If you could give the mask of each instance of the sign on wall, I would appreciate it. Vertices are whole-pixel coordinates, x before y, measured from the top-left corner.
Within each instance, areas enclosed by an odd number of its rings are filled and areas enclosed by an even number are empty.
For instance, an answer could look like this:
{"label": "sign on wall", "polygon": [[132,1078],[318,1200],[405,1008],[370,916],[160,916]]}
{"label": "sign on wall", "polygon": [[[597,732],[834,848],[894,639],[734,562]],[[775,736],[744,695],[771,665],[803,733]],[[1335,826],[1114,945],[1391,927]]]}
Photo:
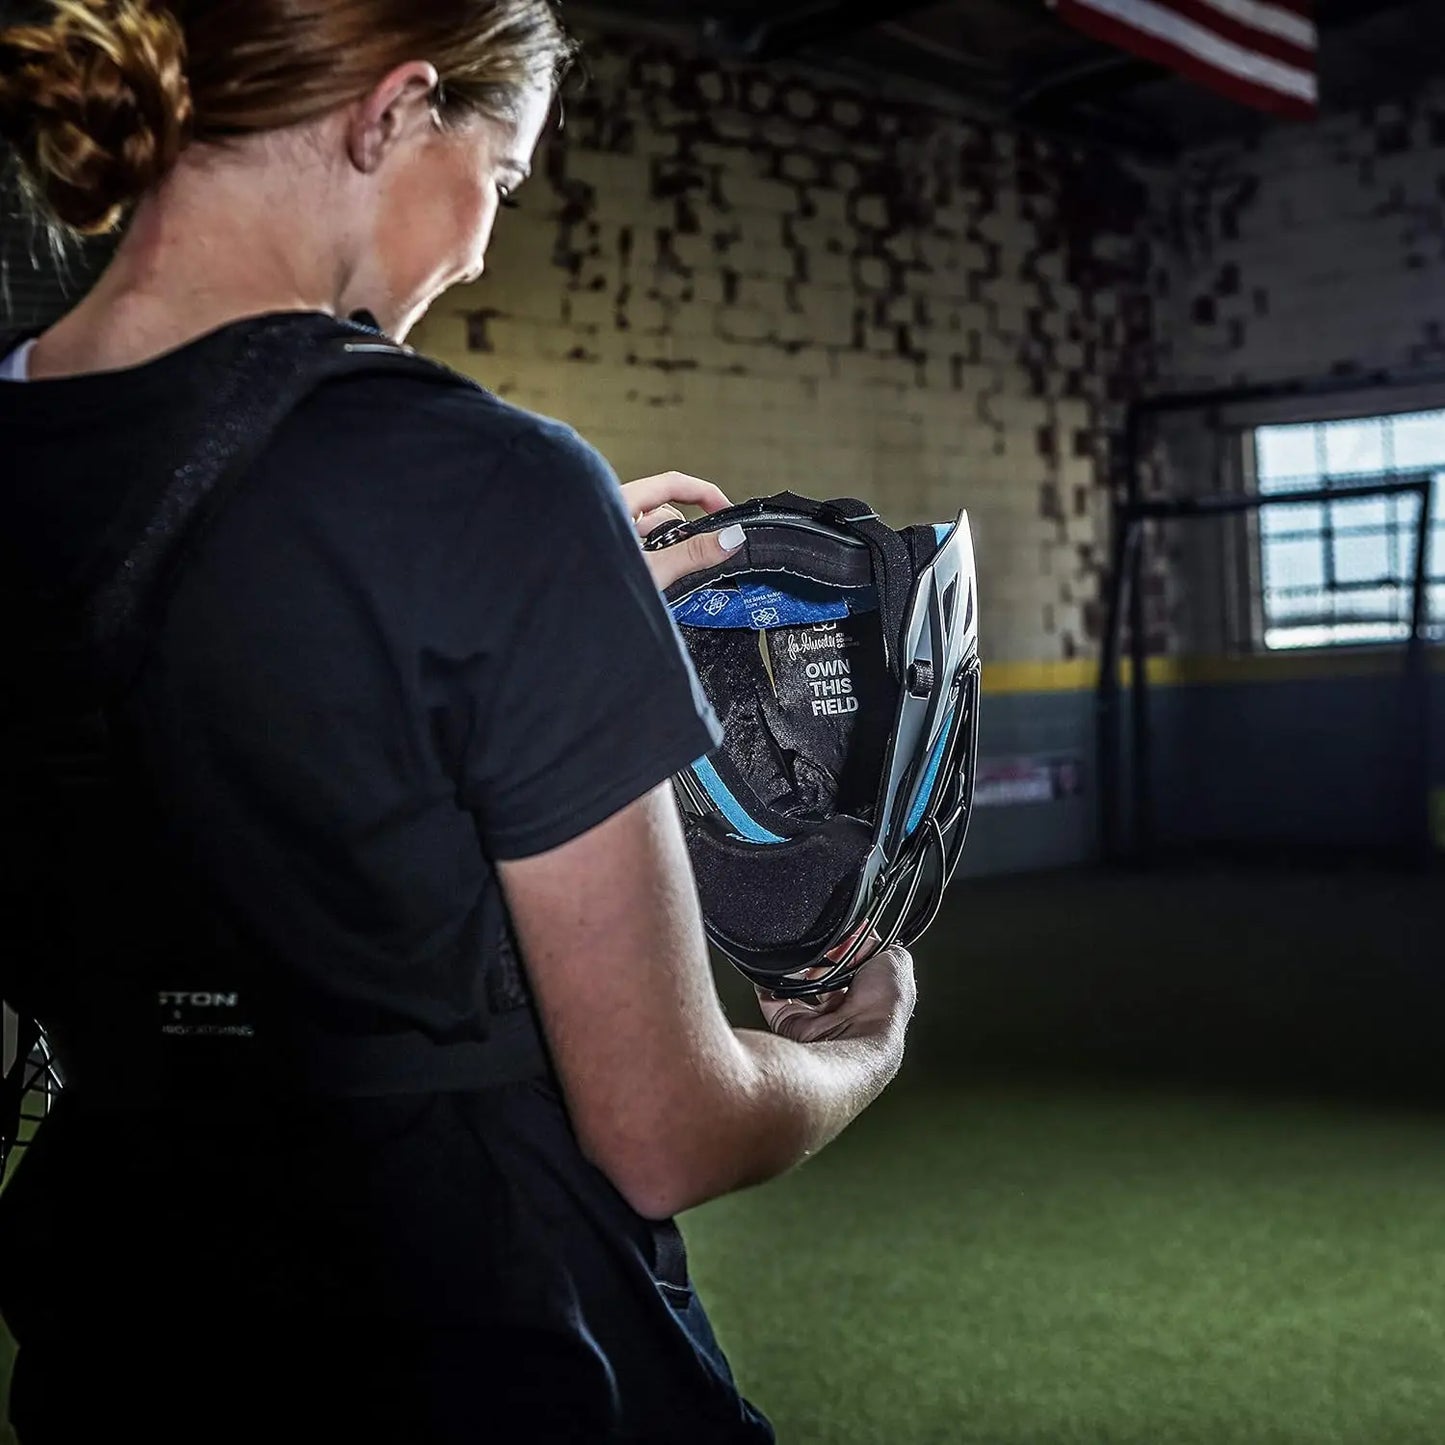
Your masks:
{"label": "sign on wall", "polygon": [[1053,802],[1081,795],[1083,790],[1083,767],[1080,757],[1065,755],[983,759],[978,766],[973,802],[976,807],[999,807]]}

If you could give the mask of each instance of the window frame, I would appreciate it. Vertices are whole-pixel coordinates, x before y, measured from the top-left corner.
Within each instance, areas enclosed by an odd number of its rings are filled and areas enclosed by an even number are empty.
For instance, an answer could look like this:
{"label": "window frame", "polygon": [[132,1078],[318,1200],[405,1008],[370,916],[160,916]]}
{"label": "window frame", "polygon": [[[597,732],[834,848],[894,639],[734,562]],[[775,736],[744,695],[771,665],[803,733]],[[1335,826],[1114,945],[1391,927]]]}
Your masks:
{"label": "window frame", "polygon": [[[1400,387],[1364,386],[1359,390],[1312,397],[1303,396],[1260,402],[1228,404],[1217,411],[1220,428],[1233,434],[1241,487],[1251,494],[1259,494],[1256,431],[1268,427],[1319,425],[1345,421],[1370,421],[1422,412],[1445,411],[1445,385],[1444,381]],[[1272,656],[1392,652],[1408,646],[1408,635],[1392,640],[1321,642],[1289,647],[1269,647],[1265,642],[1268,626],[1264,603],[1264,540],[1261,507],[1242,515],[1232,533],[1241,552],[1241,565],[1233,570],[1248,599],[1249,646],[1254,653]],[[1438,632],[1445,620],[1437,615],[1427,633],[1427,645],[1441,642]],[[1445,579],[1427,573],[1427,620],[1429,591]],[[1432,533],[1445,519],[1437,511],[1431,518]],[[1413,540],[1414,527],[1405,534]],[[1444,460],[1439,471],[1445,476]]]}

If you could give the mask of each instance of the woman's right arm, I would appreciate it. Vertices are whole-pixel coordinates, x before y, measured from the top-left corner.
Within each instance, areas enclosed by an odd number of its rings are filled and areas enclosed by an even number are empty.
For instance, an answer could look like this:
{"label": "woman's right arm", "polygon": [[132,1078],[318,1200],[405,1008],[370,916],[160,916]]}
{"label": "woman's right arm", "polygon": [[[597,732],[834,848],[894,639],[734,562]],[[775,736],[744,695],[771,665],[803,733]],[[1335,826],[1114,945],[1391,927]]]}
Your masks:
{"label": "woman's right arm", "polygon": [[[899,1068],[914,995],[911,959],[903,948],[889,950],[869,962],[834,1010],[801,1024],[821,1041],[808,1044],[760,1030],[733,1029],[726,1019],[713,981],[691,868],[671,787],[665,783],[578,837],[545,853],[498,863],[498,870],[571,1118],[582,1148],[640,1215],[660,1219],[738,1188],[778,1176],[829,1142],[879,1094]],[[786,1032],[799,1030],[796,1009],[775,1020]]]}

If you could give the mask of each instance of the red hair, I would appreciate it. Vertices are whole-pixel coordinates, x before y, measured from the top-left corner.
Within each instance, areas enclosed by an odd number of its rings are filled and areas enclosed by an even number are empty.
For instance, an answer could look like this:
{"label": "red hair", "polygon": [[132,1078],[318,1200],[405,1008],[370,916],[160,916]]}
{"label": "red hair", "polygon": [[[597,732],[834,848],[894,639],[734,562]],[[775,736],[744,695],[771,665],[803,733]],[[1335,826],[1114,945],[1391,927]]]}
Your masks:
{"label": "red hair", "polygon": [[506,117],[529,86],[557,83],[576,51],[549,0],[159,0],[53,0],[49,22],[0,30],[0,136],[15,150],[26,191],[52,221],[77,234],[94,235],[115,229],[128,208],[163,178],[190,141],[219,141],[304,124],[360,96],[392,68],[409,60],[429,60],[441,78],[444,116],[480,113]]}

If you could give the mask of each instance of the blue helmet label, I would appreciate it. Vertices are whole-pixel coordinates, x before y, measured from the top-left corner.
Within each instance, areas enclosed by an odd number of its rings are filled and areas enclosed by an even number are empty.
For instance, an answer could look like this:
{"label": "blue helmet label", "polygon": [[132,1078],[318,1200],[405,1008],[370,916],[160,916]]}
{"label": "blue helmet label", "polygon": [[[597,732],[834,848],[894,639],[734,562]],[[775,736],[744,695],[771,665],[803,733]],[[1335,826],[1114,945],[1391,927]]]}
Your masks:
{"label": "blue helmet label", "polygon": [[742,582],[732,588],[703,588],[670,607],[678,625],[711,628],[746,629],[760,631],[838,621],[877,602],[872,596],[856,598],[850,610],[849,600],[843,594],[803,596],[770,585]]}

